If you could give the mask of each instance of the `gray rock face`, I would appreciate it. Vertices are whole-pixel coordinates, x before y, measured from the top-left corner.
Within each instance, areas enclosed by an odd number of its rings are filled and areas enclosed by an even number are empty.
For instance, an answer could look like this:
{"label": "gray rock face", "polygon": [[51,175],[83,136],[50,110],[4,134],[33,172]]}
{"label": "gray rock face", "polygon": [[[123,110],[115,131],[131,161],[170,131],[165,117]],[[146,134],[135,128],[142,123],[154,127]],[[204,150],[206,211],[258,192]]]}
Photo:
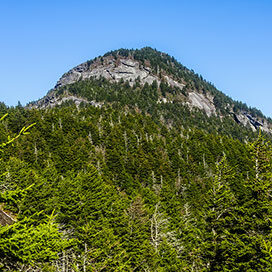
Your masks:
{"label": "gray rock face", "polygon": [[[132,59],[122,58],[117,60],[113,58],[108,57],[103,59],[103,64],[100,60],[90,65],[86,62],[79,65],[72,69],[61,77],[57,83],[56,88],[82,80],[88,79],[93,77],[98,78],[103,77],[110,81],[114,81],[117,82],[121,80],[128,81],[131,86],[135,83],[136,80],[140,80],[141,85],[147,83],[151,85],[153,81],[157,81],[159,83],[161,81],[158,76],[151,73],[150,67],[141,65],[138,61]],[[168,76],[164,76],[164,80],[168,82],[169,85],[178,87],[182,89],[185,85],[174,80]]]}
{"label": "gray rock face", "polygon": [[0,225],[4,226],[6,225],[10,225],[14,223],[15,221],[12,217],[2,210],[0,208]]}
{"label": "gray rock face", "polygon": [[104,104],[103,103],[94,101],[89,101],[86,99],[79,97],[74,96],[69,94],[67,94],[64,96],[56,96],[54,91],[49,95],[48,95],[43,98],[39,100],[34,104],[32,104],[28,105],[28,108],[41,108],[39,109],[51,108],[62,104],[68,101],[73,101],[77,106],[82,103],[88,104],[92,105],[96,107],[100,107]]}
{"label": "gray rock face", "polygon": [[208,116],[211,116],[211,114],[215,114],[216,116],[216,109],[212,101],[212,96],[210,99],[202,94],[194,92],[190,92],[189,95],[189,103],[188,101],[189,106],[197,107],[198,108],[205,111]]}
{"label": "gray rock face", "polygon": [[258,129],[259,128],[264,131],[266,132],[270,132],[271,134],[271,129],[270,129],[266,120],[262,121],[261,121],[247,113],[248,112],[241,112],[238,114],[234,114],[234,119],[237,123],[241,123],[242,125],[247,126],[249,125],[254,131]]}

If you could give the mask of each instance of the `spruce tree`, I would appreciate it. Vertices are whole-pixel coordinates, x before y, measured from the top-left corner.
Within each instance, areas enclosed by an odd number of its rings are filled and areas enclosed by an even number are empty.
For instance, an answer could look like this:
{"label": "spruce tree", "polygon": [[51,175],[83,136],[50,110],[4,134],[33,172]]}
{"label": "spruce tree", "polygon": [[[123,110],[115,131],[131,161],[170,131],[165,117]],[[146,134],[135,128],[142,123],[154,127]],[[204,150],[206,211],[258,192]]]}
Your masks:
{"label": "spruce tree", "polygon": [[237,270],[234,271],[269,271],[268,267],[271,267],[271,243],[272,211],[272,204],[271,187],[272,183],[271,162],[271,144],[265,140],[263,136],[260,134],[256,141],[249,145],[249,148],[251,152],[251,163],[252,171],[249,176],[245,181],[244,186],[246,193],[245,199],[241,201],[237,215],[240,220],[236,229],[236,235],[240,242],[236,244],[236,255],[232,262],[236,264]]}
{"label": "spruce tree", "polygon": [[224,271],[224,268],[230,254],[231,249],[230,240],[232,228],[235,222],[234,211],[236,203],[236,200],[230,188],[229,183],[233,176],[232,169],[229,167],[225,156],[216,166],[216,174],[212,179],[211,188],[207,195],[207,200],[204,206],[204,220],[203,224],[204,228],[202,249],[203,259],[205,260],[208,271]]}

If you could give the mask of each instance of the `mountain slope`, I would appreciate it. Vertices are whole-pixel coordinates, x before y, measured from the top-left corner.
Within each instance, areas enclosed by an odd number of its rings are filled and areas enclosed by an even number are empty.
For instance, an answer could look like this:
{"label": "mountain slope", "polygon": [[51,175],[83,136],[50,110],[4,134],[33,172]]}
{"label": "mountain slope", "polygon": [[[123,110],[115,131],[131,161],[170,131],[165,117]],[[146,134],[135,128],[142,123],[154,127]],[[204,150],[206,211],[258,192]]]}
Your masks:
{"label": "mountain slope", "polygon": [[[265,136],[258,135],[249,123],[242,124],[239,115],[249,120],[258,128],[257,120],[268,122],[259,112],[233,101],[218,91],[210,84],[166,55],[149,48],[139,50],[119,50],[94,60],[83,74],[99,71],[96,76],[78,78],[68,84],[74,72],[65,75],[47,96],[26,108],[19,106],[10,108],[0,105],[0,116],[4,116],[0,123],[0,197],[0,211],[13,215],[17,222],[0,221],[4,226],[0,228],[0,271],[199,271],[208,272],[231,271],[271,271],[271,258],[272,198],[270,193],[272,156],[271,145]],[[101,76],[106,70],[123,76],[118,79]],[[149,69],[148,77],[136,77],[133,73],[144,73],[145,69]],[[116,67],[106,64],[116,58]],[[23,133],[30,124],[29,135]],[[145,81],[149,77],[155,78],[152,82]]]}
{"label": "mountain slope", "polygon": [[[92,90],[91,82],[97,81],[104,79],[115,86],[120,83],[120,90],[125,82],[128,89],[134,90],[142,87],[146,84],[150,85],[155,84],[158,86],[158,93],[151,99],[158,104],[177,104],[181,107],[187,106],[191,112],[198,110],[205,112],[208,117],[214,116],[220,118],[231,118],[236,124],[251,128],[253,130],[260,128],[264,131],[268,132],[272,132],[272,123],[270,118],[267,119],[260,111],[254,108],[249,108],[244,104],[240,102],[234,101],[216,89],[213,85],[179,63],[172,57],[148,47],[138,50],[132,50],[122,49],[110,52],[102,56],[78,65],[66,73],[60,78],[55,87],[46,97],[35,103],[28,106],[33,107],[43,107],[59,105],[66,101],[71,100],[78,104],[82,102],[88,102],[94,105],[99,106],[106,102],[105,98],[94,94]],[[81,81],[89,81],[89,83],[82,84]],[[106,90],[109,96],[111,90]],[[134,95],[132,90],[128,95]],[[114,95],[108,100],[114,100]],[[71,95],[71,88],[74,90]],[[92,97],[89,93],[93,93]],[[138,104],[136,100],[134,104]],[[110,85],[106,88],[111,88]]]}

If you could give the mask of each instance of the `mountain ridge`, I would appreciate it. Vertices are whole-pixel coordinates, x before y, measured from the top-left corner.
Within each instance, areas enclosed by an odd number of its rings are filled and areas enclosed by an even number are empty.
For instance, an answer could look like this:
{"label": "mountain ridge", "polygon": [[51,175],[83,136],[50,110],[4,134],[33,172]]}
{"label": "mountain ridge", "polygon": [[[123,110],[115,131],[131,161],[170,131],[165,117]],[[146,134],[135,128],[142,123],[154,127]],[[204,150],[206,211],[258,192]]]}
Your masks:
{"label": "mountain ridge", "polygon": [[[236,123],[245,126],[249,126],[253,130],[260,128],[266,132],[272,133],[272,123],[270,119],[265,117],[260,111],[254,108],[249,108],[243,103],[235,101],[217,89],[210,83],[181,64],[173,57],[149,47],[145,47],[141,49],[121,49],[109,52],[104,55],[85,62],[76,66],[63,75],[58,81],[55,87],[46,96],[35,103],[31,103],[28,107],[46,107],[59,105],[68,100],[73,101],[77,104],[84,102],[89,103],[95,106],[101,106],[105,102],[93,100],[86,101],[86,96],[72,94],[65,90],[66,95],[61,97],[58,95],[60,89],[67,89],[68,86],[80,82],[94,79],[98,80],[103,78],[112,83],[126,83],[131,87],[139,85],[143,86],[146,84],[150,85],[155,81],[159,88],[159,94],[156,103],[179,103],[188,106],[191,111],[198,109],[205,112],[208,117],[214,115],[223,118],[230,115]],[[162,85],[166,85],[166,91],[163,91]]]}

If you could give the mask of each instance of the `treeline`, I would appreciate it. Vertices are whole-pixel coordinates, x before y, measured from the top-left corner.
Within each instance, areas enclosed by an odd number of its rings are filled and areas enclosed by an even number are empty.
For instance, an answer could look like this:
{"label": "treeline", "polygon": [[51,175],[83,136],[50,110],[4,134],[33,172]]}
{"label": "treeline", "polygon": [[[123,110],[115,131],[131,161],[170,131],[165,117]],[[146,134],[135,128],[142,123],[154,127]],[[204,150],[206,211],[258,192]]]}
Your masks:
{"label": "treeline", "polygon": [[[91,79],[77,82],[60,88],[56,91],[56,95],[60,97],[70,94],[85,98],[90,101],[93,101],[108,105],[110,104],[113,109],[123,111],[124,107],[133,112],[139,112],[151,116],[152,120],[158,124],[162,122],[169,127],[174,127],[178,130],[180,128],[186,129],[195,128],[211,133],[217,133],[221,135],[225,135],[242,140],[254,138],[254,133],[250,125],[246,126],[237,124],[234,119],[231,112],[221,112],[219,107],[214,115],[208,118],[205,112],[196,108],[190,109],[187,103],[187,90],[182,90],[178,88],[170,86],[164,80],[159,86],[155,81],[150,85],[146,84],[142,86],[138,80],[134,85],[130,86],[129,82],[124,82],[112,83],[103,78],[98,79]],[[223,122],[220,116],[224,116]]]}

